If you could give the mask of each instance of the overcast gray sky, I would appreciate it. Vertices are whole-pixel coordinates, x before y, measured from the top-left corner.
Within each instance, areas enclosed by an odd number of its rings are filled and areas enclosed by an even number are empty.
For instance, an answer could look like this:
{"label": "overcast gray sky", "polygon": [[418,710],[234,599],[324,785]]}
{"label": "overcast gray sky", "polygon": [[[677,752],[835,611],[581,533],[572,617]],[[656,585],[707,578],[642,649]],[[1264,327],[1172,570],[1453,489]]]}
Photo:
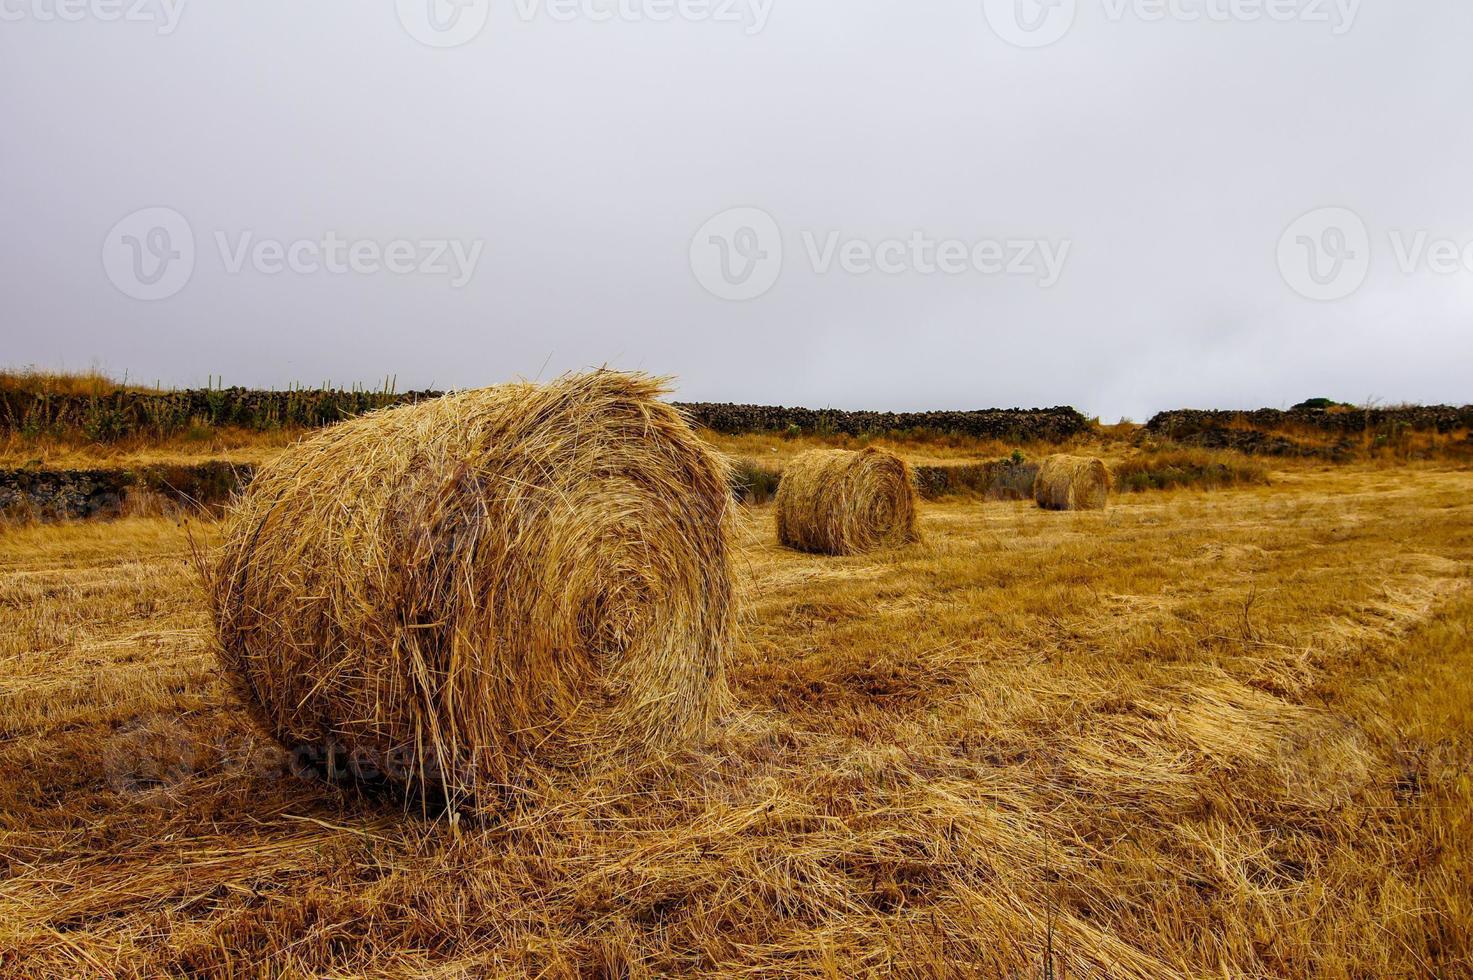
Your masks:
{"label": "overcast gray sky", "polygon": [[1444,0],[590,0],[0,0],[0,362],[127,371],[132,378],[190,386],[214,374],[241,385],[366,381],[396,373],[400,387],[469,386],[605,363],[679,376],[681,398],[890,409],[1072,404],[1110,420],[1173,407],[1257,407],[1324,395],[1356,400],[1473,402],[1472,3]]}

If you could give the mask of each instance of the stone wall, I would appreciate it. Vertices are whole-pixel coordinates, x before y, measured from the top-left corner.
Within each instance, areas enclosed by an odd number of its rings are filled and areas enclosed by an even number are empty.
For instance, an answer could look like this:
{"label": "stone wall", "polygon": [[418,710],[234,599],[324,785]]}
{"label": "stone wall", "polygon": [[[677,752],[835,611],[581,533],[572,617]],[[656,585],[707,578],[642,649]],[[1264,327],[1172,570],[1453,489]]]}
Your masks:
{"label": "stone wall", "polygon": [[1249,455],[1342,461],[1351,458],[1356,450],[1354,444],[1344,437],[1329,443],[1307,443],[1280,433],[1238,426],[1178,429],[1168,436],[1145,428],[1136,433],[1135,444],[1148,447],[1161,438],[1174,445],[1213,450],[1230,450]]}
{"label": "stone wall", "polygon": [[1003,461],[937,466],[916,466],[914,470],[919,493],[925,499],[935,499],[956,494],[973,494],[994,500],[1010,500],[1029,499],[1032,494],[1039,463]]}
{"label": "stone wall", "polygon": [[1161,439],[1185,446],[1218,450],[1232,450],[1251,455],[1309,458],[1343,461],[1356,457],[1368,435],[1381,444],[1411,433],[1436,433],[1442,435],[1473,428],[1473,406],[1415,406],[1411,407],[1361,410],[1341,408],[1296,408],[1288,410],[1220,411],[1180,410],[1158,413],[1137,436],[1138,443]]}
{"label": "stone wall", "polygon": [[50,520],[88,517],[115,513],[120,509],[129,487],[128,475],[120,471],[95,470],[69,471],[9,470],[0,472],[0,515],[15,518]]}
{"label": "stone wall", "polygon": [[[914,466],[913,470],[917,491],[923,499],[932,500],[955,495],[973,495],[994,500],[1030,499],[1039,464],[1009,460],[964,464]],[[738,459],[733,461],[733,493],[738,501],[757,504],[765,503],[773,497],[781,481],[781,470],[753,460]]]}
{"label": "stone wall", "polygon": [[[368,411],[440,397],[441,391],[422,391],[401,393],[309,390],[273,391],[229,388],[179,391],[156,395],[123,390],[96,396],[50,396],[0,390],[0,430],[30,434],[72,432],[103,442],[136,435],[163,437],[196,425],[235,426],[257,429],[325,426]],[[676,403],[699,425],[722,434],[789,432],[850,435],[921,432],[1022,441],[1061,441],[1090,429],[1089,420],[1072,408],[991,410],[917,413],[857,412],[713,403]]]}
{"label": "stone wall", "polygon": [[317,390],[273,391],[230,388],[187,390],[157,394],[120,390],[105,394],[52,396],[13,391],[0,391],[0,430],[30,434],[77,432],[100,442],[134,435],[166,436],[196,425],[230,425],[259,429],[296,426],[315,427],[330,424],[375,409],[439,396],[438,392],[385,393]]}
{"label": "stone wall", "polygon": [[[141,491],[155,494],[189,509],[216,511],[247,485],[255,472],[250,465],[213,462],[194,465],[154,466],[131,470],[0,470],[0,517],[44,521],[114,516],[121,512],[130,495]],[[926,500],[959,494],[972,494],[991,499],[1027,499],[1031,494],[1038,463],[1003,461],[969,464],[916,466],[914,470],[918,492]],[[760,504],[770,500],[781,480],[781,470],[752,460],[733,460],[732,492],[738,501]]]}
{"label": "stone wall", "polygon": [[699,425],[721,434],[742,434],[770,432],[852,436],[902,432],[954,435],[1016,441],[1062,441],[1089,430],[1091,422],[1073,408],[1059,407],[1048,409],[999,409],[913,413],[824,410],[718,403],[684,403],[679,406]]}
{"label": "stone wall", "polygon": [[0,517],[44,521],[114,516],[120,512],[131,495],[144,491],[191,509],[213,510],[222,506],[251,480],[253,467],[214,461],[196,465],[153,466],[130,470],[44,470],[36,469],[0,470]]}
{"label": "stone wall", "polygon": [[1159,413],[1148,422],[1146,428],[1156,434],[1179,440],[1199,433],[1236,427],[1267,431],[1302,429],[1322,431],[1331,434],[1390,433],[1397,429],[1445,434],[1460,429],[1473,428],[1473,406],[1413,406],[1409,407],[1361,410],[1357,409],[1321,409],[1301,408],[1286,410],[1219,411],[1177,410]]}

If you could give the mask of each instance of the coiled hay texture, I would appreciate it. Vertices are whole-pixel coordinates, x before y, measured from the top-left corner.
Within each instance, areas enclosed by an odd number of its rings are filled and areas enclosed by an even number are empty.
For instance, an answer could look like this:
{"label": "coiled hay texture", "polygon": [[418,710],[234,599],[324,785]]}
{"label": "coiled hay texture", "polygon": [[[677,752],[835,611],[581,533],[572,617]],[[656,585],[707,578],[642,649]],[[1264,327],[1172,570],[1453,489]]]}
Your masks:
{"label": "coiled hay texture", "polygon": [[724,701],[723,665],[734,623],[728,466],[661,397],[665,383],[640,375],[601,371],[541,385],[514,383],[365,415],[309,438],[259,472],[232,514],[211,583],[220,659],[264,729],[289,748],[326,745],[376,767],[392,780],[466,796],[514,777],[531,764],[568,765],[608,751],[636,750],[698,736]]}
{"label": "coiled hay texture", "polygon": [[776,519],[779,540],[783,545],[804,551],[843,556],[919,540],[916,524],[916,493],[910,466],[897,455],[870,447],[861,451],[825,450],[811,451],[798,456],[785,466],[776,496]]}
{"label": "coiled hay texture", "polygon": [[1097,458],[1065,455],[1054,455],[1045,460],[1038,472],[1034,485],[1034,497],[1040,507],[1055,510],[1093,510],[1106,508],[1110,483],[1109,473],[1103,461]]}

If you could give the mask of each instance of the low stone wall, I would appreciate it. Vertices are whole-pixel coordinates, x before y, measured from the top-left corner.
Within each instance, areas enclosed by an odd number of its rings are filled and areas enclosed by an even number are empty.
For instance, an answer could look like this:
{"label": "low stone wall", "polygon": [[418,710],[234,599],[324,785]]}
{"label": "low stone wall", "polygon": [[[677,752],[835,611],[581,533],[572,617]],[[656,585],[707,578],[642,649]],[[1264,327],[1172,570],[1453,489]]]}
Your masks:
{"label": "low stone wall", "polygon": [[252,478],[254,470],[250,466],[215,461],[194,465],[154,466],[130,470],[42,470],[36,469],[0,470],[0,514],[13,519],[46,521],[114,516],[120,512],[131,495],[141,491],[154,494],[190,509],[212,510],[222,506]]}
{"label": "low stone wall", "polygon": [[[154,466],[130,470],[0,470],[0,517],[44,521],[115,516],[122,511],[130,495],[141,491],[156,494],[186,508],[210,511],[219,509],[246,486],[254,474],[252,466],[215,461],[193,465]],[[953,495],[968,494],[1000,500],[1029,498],[1038,464],[1003,461],[942,466],[931,465],[914,467],[918,493],[927,500]],[[781,470],[750,460],[733,460],[732,492],[737,501],[758,504],[771,500],[781,480]]]}
{"label": "low stone wall", "polygon": [[[325,426],[373,410],[441,397],[438,391],[396,393],[317,390],[273,391],[227,388],[149,394],[124,390],[93,396],[52,396],[0,391],[0,430],[32,435],[71,432],[102,443],[134,435],[165,437],[196,425],[233,426],[256,429]],[[712,403],[676,403],[696,424],[723,434],[777,432],[855,435],[903,432],[928,432],[1021,441],[1060,441],[1088,430],[1090,421],[1072,408],[991,410],[913,413],[858,412]]]}
{"label": "low stone wall", "polygon": [[918,491],[924,499],[934,499],[954,495],[971,494],[994,500],[1030,499],[1039,467],[1038,463],[1003,461],[939,466],[920,466],[914,468]]}
{"label": "low stone wall", "polygon": [[999,409],[913,413],[824,410],[735,404],[683,403],[679,405],[696,424],[721,434],[780,433],[854,436],[903,432],[949,434],[1014,441],[1062,441],[1090,430],[1091,422],[1073,408],[1061,407],[1046,409]]}
{"label": "low stone wall", "polygon": [[[955,495],[972,495],[994,500],[1030,499],[1039,464],[1009,460],[967,464],[915,466],[913,471],[918,494],[924,499],[933,500]],[[781,470],[756,461],[740,459],[733,461],[733,495],[741,502],[757,504],[765,503],[772,498],[781,482]]]}
{"label": "low stone wall", "polygon": [[1175,432],[1169,436],[1146,429],[1140,430],[1135,437],[1135,444],[1141,446],[1154,445],[1160,440],[1179,446],[1212,450],[1230,450],[1249,455],[1289,458],[1320,459],[1339,461],[1351,458],[1354,454],[1354,444],[1342,437],[1329,444],[1308,444],[1280,433],[1240,427],[1208,427]]}
{"label": "low stone wall", "polygon": [[1234,411],[1175,410],[1159,413],[1147,423],[1146,429],[1156,434],[1179,441],[1198,434],[1235,428],[1274,431],[1300,429],[1315,430],[1333,434],[1392,433],[1399,429],[1421,432],[1433,431],[1443,434],[1473,426],[1473,406],[1412,406],[1412,407],[1359,410],[1343,409],[1310,409]]}
{"label": "low stone wall", "polygon": [[88,517],[116,513],[121,507],[130,485],[127,474],[120,471],[93,470],[68,471],[11,470],[0,472],[0,516],[44,521]]}
{"label": "low stone wall", "polygon": [[200,508],[217,508],[226,504],[250,482],[255,473],[254,466],[223,461],[210,461],[202,464],[182,465],[160,465],[143,468],[133,473],[134,485],[184,505]]}
{"label": "low stone wall", "polygon": [[440,392],[384,393],[322,390],[272,391],[230,388],[191,390],[152,394],[121,390],[97,395],[53,396],[0,390],[0,430],[30,434],[77,432],[93,440],[105,442],[133,435],[164,437],[196,425],[231,425],[257,429],[323,426],[379,408],[438,397]]}

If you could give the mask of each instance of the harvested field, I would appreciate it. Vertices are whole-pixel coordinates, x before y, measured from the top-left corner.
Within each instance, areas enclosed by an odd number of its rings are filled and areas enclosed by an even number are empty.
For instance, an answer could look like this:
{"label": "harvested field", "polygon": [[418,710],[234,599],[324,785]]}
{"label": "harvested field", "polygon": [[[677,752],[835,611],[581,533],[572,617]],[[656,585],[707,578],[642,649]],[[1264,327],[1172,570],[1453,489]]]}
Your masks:
{"label": "harvested field", "polygon": [[[1473,472],[1358,467],[1276,474],[1271,487],[1122,496],[1107,512],[1044,515],[1031,503],[932,503],[921,515],[925,545],[899,553],[825,559],[779,548],[768,507],[744,511],[737,566],[752,599],[728,673],[735,697],[708,742],[619,766],[533,773],[480,821],[458,827],[393,797],[304,779],[250,727],[209,654],[207,609],[190,565],[186,528],[154,517],[0,531],[0,976],[433,976],[881,975],[926,976],[1462,976],[1473,970],[1473,709]],[[191,529],[207,545],[219,531],[207,522]]]}

